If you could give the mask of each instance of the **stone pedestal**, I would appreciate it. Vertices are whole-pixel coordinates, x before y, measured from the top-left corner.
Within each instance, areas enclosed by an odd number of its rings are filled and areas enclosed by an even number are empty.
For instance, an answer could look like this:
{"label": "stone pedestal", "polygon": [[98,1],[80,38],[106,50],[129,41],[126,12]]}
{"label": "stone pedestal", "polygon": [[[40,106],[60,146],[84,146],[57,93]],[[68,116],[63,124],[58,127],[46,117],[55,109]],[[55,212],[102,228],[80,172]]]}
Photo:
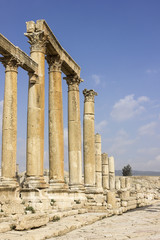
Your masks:
{"label": "stone pedestal", "polygon": [[98,94],[92,90],[90,90],[84,89],[83,93],[85,98],[84,103],[84,111],[83,130],[83,146],[84,166],[84,183],[86,188],[91,188],[95,187],[95,143],[94,124],[94,97]]}
{"label": "stone pedestal", "polygon": [[125,189],[126,187],[125,177],[120,177],[120,179],[121,189]]}
{"label": "stone pedestal", "polygon": [[114,157],[112,156],[110,157],[109,158],[109,188],[110,190],[114,190],[115,188],[115,172],[114,161]]}
{"label": "stone pedestal", "polygon": [[109,172],[108,159],[108,155],[107,153],[103,153],[102,156],[102,185],[104,190],[108,190],[109,188]]}
{"label": "stone pedestal", "polygon": [[59,56],[52,56],[48,55],[46,58],[49,65],[49,179],[50,187],[55,188],[62,188],[64,185],[64,146],[63,125],[63,113],[62,92],[61,70],[62,61],[61,61]]}
{"label": "stone pedestal", "polygon": [[95,133],[95,166],[96,182],[96,187],[99,191],[103,191],[102,186],[102,166],[101,151],[101,135],[97,133],[96,135]]}
{"label": "stone pedestal", "polygon": [[46,37],[42,31],[38,32],[27,33],[26,35],[29,39],[29,43],[31,44],[31,57],[34,61],[38,63],[38,78],[36,82],[32,82],[32,74],[29,74],[30,79],[29,83],[28,96],[28,106],[27,129],[27,173],[26,186],[36,188],[45,188],[46,186],[43,175],[44,169],[43,163],[44,161],[44,104],[45,82],[44,84],[45,76],[45,51]]}
{"label": "stone pedestal", "polygon": [[64,78],[68,85],[68,148],[69,168],[69,187],[74,190],[75,189],[81,189],[82,187],[82,166],[81,145],[81,131],[80,114],[80,110],[79,89],[79,85],[82,80],[77,76],[68,76]]}
{"label": "stone pedestal", "polygon": [[16,161],[17,139],[17,70],[18,64],[17,60],[11,57],[5,57],[0,59],[5,67],[5,90],[4,94],[3,115],[2,136],[2,179],[1,177],[2,184],[12,186],[17,185],[16,178]]}
{"label": "stone pedestal", "polygon": [[132,178],[126,177],[125,181],[125,185],[128,190],[131,188],[131,179]]}
{"label": "stone pedestal", "polygon": [[118,178],[116,178],[115,185],[116,190],[120,190],[121,188],[120,179]]}
{"label": "stone pedestal", "polygon": [[116,196],[115,191],[109,191],[107,194],[107,204],[108,204],[112,205],[113,209],[117,208]]}

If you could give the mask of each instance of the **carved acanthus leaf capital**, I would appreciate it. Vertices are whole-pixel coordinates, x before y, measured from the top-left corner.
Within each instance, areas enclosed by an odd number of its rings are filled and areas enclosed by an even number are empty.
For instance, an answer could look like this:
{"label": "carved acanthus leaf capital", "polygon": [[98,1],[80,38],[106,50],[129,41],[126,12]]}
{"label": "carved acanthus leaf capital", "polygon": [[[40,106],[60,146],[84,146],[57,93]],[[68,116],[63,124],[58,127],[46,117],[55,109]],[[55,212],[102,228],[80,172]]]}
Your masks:
{"label": "carved acanthus leaf capital", "polygon": [[19,60],[11,56],[8,56],[4,57],[0,57],[0,62],[2,62],[2,63],[6,69],[6,71],[17,71],[18,66],[21,64]]}
{"label": "carved acanthus leaf capital", "polygon": [[47,61],[49,66],[49,71],[61,71],[62,62],[64,61],[61,60],[59,55],[54,55],[56,56],[52,55],[47,55],[46,58]]}
{"label": "carved acanthus leaf capital", "polygon": [[83,83],[83,79],[82,79],[76,75],[68,75],[68,76],[63,78],[66,80],[69,90],[79,90],[79,85],[82,81]]}
{"label": "carved acanthus leaf capital", "polygon": [[30,48],[31,52],[34,51],[40,51],[44,53],[46,52],[46,44],[48,40],[48,36],[44,34],[44,31],[38,31],[40,32],[25,33],[25,36],[27,36],[29,40],[28,42],[29,42],[31,46]]}
{"label": "carved acanthus leaf capital", "polygon": [[93,91],[95,90],[90,90],[84,89],[83,92],[85,98],[85,102],[94,102],[94,97],[98,95],[97,92]]}

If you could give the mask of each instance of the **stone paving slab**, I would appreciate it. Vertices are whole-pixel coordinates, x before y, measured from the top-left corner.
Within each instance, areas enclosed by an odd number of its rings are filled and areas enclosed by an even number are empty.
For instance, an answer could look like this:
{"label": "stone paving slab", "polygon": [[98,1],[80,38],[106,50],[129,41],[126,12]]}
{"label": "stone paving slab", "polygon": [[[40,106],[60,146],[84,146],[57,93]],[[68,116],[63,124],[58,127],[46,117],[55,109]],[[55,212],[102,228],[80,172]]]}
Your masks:
{"label": "stone paving slab", "polygon": [[155,205],[134,210],[126,213],[120,216],[114,216],[110,218],[106,218],[91,225],[86,226],[68,233],[64,236],[62,236],[55,238],[50,238],[50,240],[88,240],[130,240],[128,239],[137,240],[160,240],[160,200],[154,204]]}
{"label": "stone paving slab", "polygon": [[47,226],[35,229],[24,231],[12,231],[5,233],[1,233],[0,235],[0,239],[3,240],[40,240],[49,239],[49,238],[63,235],[69,232],[86,225],[91,224],[106,217],[109,214],[105,213],[87,213],[83,214],[80,214],[63,218],[58,221],[48,223]]}

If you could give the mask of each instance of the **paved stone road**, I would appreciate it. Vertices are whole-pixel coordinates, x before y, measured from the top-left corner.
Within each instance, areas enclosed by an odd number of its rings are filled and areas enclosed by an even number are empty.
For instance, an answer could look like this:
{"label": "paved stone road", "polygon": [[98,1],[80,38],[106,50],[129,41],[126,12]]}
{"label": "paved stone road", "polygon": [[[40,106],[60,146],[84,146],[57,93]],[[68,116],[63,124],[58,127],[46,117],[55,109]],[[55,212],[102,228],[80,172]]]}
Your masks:
{"label": "paved stone road", "polygon": [[89,225],[73,231],[63,236],[54,238],[50,238],[50,240],[107,240],[126,240],[130,239],[135,240],[160,240],[160,201],[149,207],[134,210],[126,213],[120,216],[115,216],[101,220],[91,225]]}

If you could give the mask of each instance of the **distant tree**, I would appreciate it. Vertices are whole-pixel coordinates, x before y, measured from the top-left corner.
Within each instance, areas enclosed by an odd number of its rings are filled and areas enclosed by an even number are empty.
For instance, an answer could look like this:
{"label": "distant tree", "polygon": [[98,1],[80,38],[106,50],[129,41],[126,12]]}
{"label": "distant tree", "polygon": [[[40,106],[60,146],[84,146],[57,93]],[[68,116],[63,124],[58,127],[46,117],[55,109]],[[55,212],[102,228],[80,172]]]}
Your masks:
{"label": "distant tree", "polygon": [[129,164],[125,166],[124,166],[122,170],[122,175],[125,176],[132,176],[132,168]]}

